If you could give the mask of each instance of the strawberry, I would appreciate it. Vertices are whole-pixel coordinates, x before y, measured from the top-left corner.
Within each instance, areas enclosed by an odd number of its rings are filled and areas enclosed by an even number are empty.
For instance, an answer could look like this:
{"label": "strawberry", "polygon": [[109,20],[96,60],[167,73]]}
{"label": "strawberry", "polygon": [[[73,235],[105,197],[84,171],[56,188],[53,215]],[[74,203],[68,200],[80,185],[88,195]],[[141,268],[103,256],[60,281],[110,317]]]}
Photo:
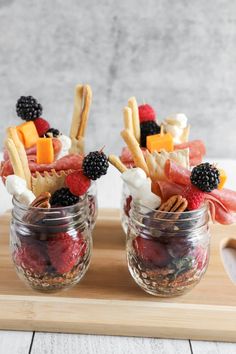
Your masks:
{"label": "strawberry", "polygon": [[14,254],[14,260],[17,265],[32,271],[36,273],[42,274],[45,270],[47,265],[47,261],[44,254],[41,246],[37,245],[30,244],[24,243]]}
{"label": "strawberry", "polygon": [[125,215],[129,217],[129,212],[131,208],[132,197],[130,194],[130,196],[126,198],[126,199],[124,207],[124,211]]}
{"label": "strawberry", "polygon": [[167,250],[163,244],[158,241],[149,239],[146,239],[140,236],[137,236],[133,242],[133,246],[138,255],[145,263],[154,265],[159,267],[163,267],[167,266],[170,261],[170,256],[167,251]]}
{"label": "strawberry", "polygon": [[91,184],[90,178],[89,180],[81,171],[76,171],[66,176],[65,182],[71,193],[77,196],[80,196],[86,193],[89,188]]}
{"label": "strawberry", "polygon": [[183,197],[187,199],[188,203],[188,210],[195,210],[201,207],[201,206],[204,201],[205,197],[205,193],[193,185],[191,184],[187,186],[183,193]]}
{"label": "strawberry", "polygon": [[63,274],[70,271],[77,262],[78,262],[79,258],[84,256],[86,249],[86,244],[79,233],[75,239],[67,233],[59,233],[54,236],[48,240],[48,254],[51,262],[53,266],[57,272]]}
{"label": "strawberry", "polygon": [[147,121],[154,121],[156,118],[156,114],[154,110],[151,106],[147,104],[143,104],[138,107],[139,113],[139,117],[140,123]]}
{"label": "strawberry", "polygon": [[208,261],[208,255],[207,250],[206,250],[200,245],[199,245],[194,249],[193,254],[198,264],[198,269],[202,270],[206,265]]}
{"label": "strawberry", "polygon": [[50,129],[50,125],[49,124],[45,119],[41,118],[36,118],[34,121],[34,123],[36,127],[38,134],[40,137],[44,136],[45,133]]}

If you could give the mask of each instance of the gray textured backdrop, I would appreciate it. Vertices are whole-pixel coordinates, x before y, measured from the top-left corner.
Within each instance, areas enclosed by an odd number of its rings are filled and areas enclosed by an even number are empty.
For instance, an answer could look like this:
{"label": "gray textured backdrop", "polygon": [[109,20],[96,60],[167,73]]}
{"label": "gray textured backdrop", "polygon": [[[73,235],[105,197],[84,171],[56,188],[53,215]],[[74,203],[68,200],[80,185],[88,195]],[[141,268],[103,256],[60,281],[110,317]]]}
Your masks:
{"label": "gray textured backdrop", "polygon": [[0,95],[1,99],[0,114],[1,118],[0,137],[2,143],[6,125],[19,123],[15,113],[15,103],[19,95],[32,94],[44,105],[44,117],[50,120],[53,125],[68,133],[73,104],[73,90],[76,83],[89,82],[93,89],[94,97],[88,131],[88,149],[101,148],[105,143],[108,151],[118,152],[121,146],[119,132],[122,126],[122,109],[129,96],[135,95],[139,102],[145,101],[153,105],[162,120],[168,113],[183,111],[191,119],[193,139],[201,137],[206,141],[209,156],[236,157],[236,0],[230,0],[158,0],[137,1],[133,0],[103,1],[91,0],[83,1],[55,0],[33,1],[0,0]]}

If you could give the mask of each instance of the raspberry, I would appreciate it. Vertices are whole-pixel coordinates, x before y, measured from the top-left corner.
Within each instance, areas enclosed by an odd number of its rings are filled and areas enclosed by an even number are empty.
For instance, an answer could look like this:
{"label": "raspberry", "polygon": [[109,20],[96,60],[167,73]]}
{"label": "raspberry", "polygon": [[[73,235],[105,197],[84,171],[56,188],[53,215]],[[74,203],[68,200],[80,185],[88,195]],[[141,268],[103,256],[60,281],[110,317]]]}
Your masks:
{"label": "raspberry", "polygon": [[129,213],[131,209],[132,196],[131,195],[127,197],[125,203],[124,207],[124,211],[125,215],[129,217]]}
{"label": "raspberry", "polygon": [[29,244],[26,243],[20,247],[15,253],[14,256],[14,260],[17,265],[30,271],[41,274],[45,271],[47,265],[47,261],[45,257],[41,246],[37,245]]}
{"label": "raspberry", "polygon": [[66,178],[65,182],[70,191],[73,195],[80,196],[86,193],[91,184],[91,182],[83,173],[79,171],[76,171],[66,176]]}
{"label": "raspberry", "polygon": [[154,110],[150,105],[146,104],[142,105],[141,104],[138,108],[139,112],[139,117],[140,123],[147,121],[152,121],[156,119],[156,114]]}
{"label": "raspberry", "polygon": [[140,236],[137,236],[133,242],[133,246],[138,255],[144,263],[145,262],[148,266],[152,265],[160,267],[165,267],[170,262],[170,258],[171,258],[165,246],[158,241],[155,241],[150,239],[146,239]]}
{"label": "raspberry", "polygon": [[183,193],[183,197],[184,197],[187,199],[188,203],[188,210],[195,210],[201,207],[201,206],[204,201],[205,197],[205,193],[193,185],[191,184],[189,185],[188,185]]}
{"label": "raspberry", "polygon": [[41,118],[36,118],[34,121],[34,123],[36,127],[38,134],[41,137],[43,137],[48,130],[50,129],[50,125],[49,124],[45,119]]}
{"label": "raspberry", "polygon": [[48,244],[48,254],[50,258],[51,263],[58,273],[63,274],[70,271],[75,265],[78,262],[80,258],[84,256],[86,249],[86,244],[82,237],[80,233],[77,234],[76,238],[74,238],[67,233],[58,233],[53,237],[49,239]]}

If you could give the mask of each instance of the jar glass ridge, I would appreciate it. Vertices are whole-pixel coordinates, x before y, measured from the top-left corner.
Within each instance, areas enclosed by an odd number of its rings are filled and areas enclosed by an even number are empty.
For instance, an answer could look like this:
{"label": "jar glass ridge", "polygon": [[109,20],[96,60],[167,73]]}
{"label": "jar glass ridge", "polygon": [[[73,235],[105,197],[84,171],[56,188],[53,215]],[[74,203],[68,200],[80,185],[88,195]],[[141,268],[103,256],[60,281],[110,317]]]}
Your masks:
{"label": "jar glass ridge", "polygon": [[138,285],[145,291],[153,295],[164,297],[169,297],[183,294],[193,288],[201,279],[207,268],[209,260],[209,249],[210,241],[208,208],[205,204],[201,209],[179,213],[152,210],[132,201],[128,227],[126,244],[128,265],[130,273]]}
{"label": "jar glass ridge", "polygon": [[68,288],[78,283],[87,271],[91,257],[92,241],[88,198],[86,194],[77,204],[71,206],[46,209],[42,208],[28,207],[21,204],[14,197],[13,202],[12,218],[10,228],[10,242],[12,258],[18,275],[25,283],[35,290],[44,291],[55,291]]}

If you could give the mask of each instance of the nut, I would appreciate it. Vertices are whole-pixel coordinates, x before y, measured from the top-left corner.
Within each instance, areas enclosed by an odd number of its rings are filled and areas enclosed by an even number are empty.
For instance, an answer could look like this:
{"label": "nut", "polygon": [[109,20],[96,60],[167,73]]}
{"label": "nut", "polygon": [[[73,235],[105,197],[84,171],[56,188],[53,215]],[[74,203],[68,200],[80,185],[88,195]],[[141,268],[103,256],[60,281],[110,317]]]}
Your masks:
{"label": "nut", "polygon": [[175,212],[184,212],[186,209],[188,205],[188,204],[187,200],[180,195],[175,195],[171,197],[159,207],[158,211]]}

